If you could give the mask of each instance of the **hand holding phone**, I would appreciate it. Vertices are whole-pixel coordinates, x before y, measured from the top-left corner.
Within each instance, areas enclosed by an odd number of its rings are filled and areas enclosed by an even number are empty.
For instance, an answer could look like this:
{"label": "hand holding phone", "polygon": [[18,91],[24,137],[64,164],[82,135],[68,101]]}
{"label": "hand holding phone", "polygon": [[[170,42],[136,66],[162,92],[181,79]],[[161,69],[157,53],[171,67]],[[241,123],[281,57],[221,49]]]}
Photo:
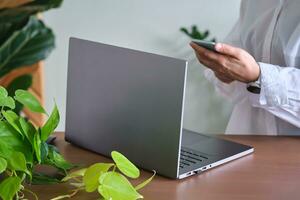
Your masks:
{"label": "hand holding phone", "polygon": [[192,42],[198,45],[199,46],[200,46],[211,51],[218,53],[215,49],[215,46],[216,44],[217,43],[208,41],[200,40],[193,39]]}

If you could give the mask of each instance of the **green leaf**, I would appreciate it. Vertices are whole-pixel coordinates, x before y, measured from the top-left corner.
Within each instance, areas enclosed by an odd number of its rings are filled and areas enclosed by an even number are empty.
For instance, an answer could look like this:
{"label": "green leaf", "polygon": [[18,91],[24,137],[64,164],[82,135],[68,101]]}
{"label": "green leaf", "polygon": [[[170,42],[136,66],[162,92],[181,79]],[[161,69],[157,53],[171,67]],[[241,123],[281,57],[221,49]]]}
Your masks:
{"label": "green leaf", "polygon": [[[6,39],[4,43],[0,47],[0,77],[1,77],[13,70],[22,67],[31,65],[37,62],[46,58],[54,48],[54,35],[52,31],[44,25],[44,23],[35,16],[31,16],[23,28],[14,32],[9,34],[9,38]],[[0,15],[1,16],[2,11]]]}
{"label": "green leaf", "polygon": [[56,104],[50,116],[45,124],[41,129],[41,139],[42,141],[46,141],[50,135],[55,130],[59,123],[60,119],[59,112],[57,107]]}
{"label": "green leaf", "polygon": [[14,109],[15,107],[15,102],[13,98],[11,97],[7,97],[3,98],[0,98],[0,106],[9,107],[7,108]]}
{"label": "green leaf", "polygon": [[47,158],[49,151],[48,144],[46,142],[42,142],[41,145],[40,149],[41,147],[41,163],[43,163]]}
{"label": "green leaf", "polygon": [[136,190],[140,190],[141,189],[151,182],[155,176],[156,175],[156,171],[154,171],[154,174],[149,178],[135,187]]}
{"label": "green leaf", "polygon": [[9,157],[13,150],[9,145],[8,147],[8,145],[5,141],[1,140],[2,138],[0,137],[0,156],[4,158],[5,158]]}
{"label": "green leaf", "polygon": [[9,146],[8,145],[5,141],[1,140],[2,138],[1,136],[0,139],[0,156],[4,158],[8,158],[11,154],[13,151],[13,149]]}
{"label": "green leaf", "polygon": [[186,28],[182,27],[181,29],[180,27],[180,31],[184,33],[189,36],[190,36],[188,30]]}
{"label": "green leaf", "polygon": [[0,197],[4,200],[12,200],[13,198],[16,194],[19,189],[20,189],[21,183],[22,180],[18,177],[14,176],[7,178],[0,183]]}
{"label": "green leaf", "polygon": [[133,200],[143,198],[143,196],[138,193],[127,179],[122,175],[116,172],[107,172],[103,174],[102,174],[99,179],[100,186],[98,188],[98,192],[106,199],[112,199]]}
{"label": "green leaf", "polygon": [[83,168],[78,170],[77,170],[70,173],[62,179],[63,182],[67,181],[71,179],[79,177],[83,177],[87,169],[88,168]]}
{"label": "green leaf", "polygon": [[22,132],[20,128],[19,120],[19,116],[17,114],[10,110],[6,111],[2,111],[2,114],[9,124],[19,133],[20,133],[20,134],[22,137],[23,138]]}
{"label": "green leaf", "polygon": [[[18,132],[6,121],[0,121],[0,156],[2,147],[6,146],[8,148],[3,148],[8,152],[15,151],[23,152],[26,158],[27,162],[31,163],[33,158],[32,151],[33,151],[31,146],[29,142],[27,140],[23,140]],[[7,153],[6,154],[9,158],[9,154]],[[3,157],[7,158],[4,156],[3,156]]]}
{"label": "green leaf", "polygon": [[9,158],[6,159],[8,159],[7,162],[7,167],[12,170],[27,172],[26,160],[24,154],[20,152],[12,152],[12,153]]}
{"label": "green leaf", "polygon": [[39,164],[41,163],[41,143],[40,134],[38,130],[34,136],[33,142],[33,146],[35,154],[35,156]]}
{"label": "green leaf", "polygon": [[131,178],[138,178],[140,176],[140,172],[138,168],[132,163],[123,155],[120,153],[116,151],[112,151],[111,155],[118,168],[122,173]]}
{"label": "green leaf", "polygon": [[0,157],[0,174],[4,172],[6,169],[7,165],[7,161],[3,158]]}
{"label": "green leaf", "polygon": [[25,106],[29,109],[34,112],[43,113],[47,114],[46,112],[37,99],[29,92],[25,90],[18,90],[15,92],[15,96],[14,98],[19,102]]}
{"label": "green leaf", "polygon": [[92,192],[96,190],[98,188],[99,184],[99,177],[104,173],[108,171],[114,164],[112,163],[96,163],[88,168],[85,173],[83,177],[83,181],[85,185],[85,190],[88,192]]}
{"label": "green leaf", "polygon": [[75,166],[65,160],[62,155],[55,150],[56,149],[49,145],[48,146],[49,150],[48,154],[48,158],[45,160],[45,164],[47,164],[55,167],[59,169],[65,173],[66,173],[66,171],[71,169]]}
{"label": "green leaf", "polygon": [[[19,89],[28,90],[28,88],[30,88],[32,84],[32,76],[30,74],[26,74],[21,76],[20,76],[14,79],[7,87],[7,91],[9,96],[14,96],[16,90]],[[21,103],[17,102],[15,102],[15,106],[14,111],[15,113],[20,114],[21,110],[23,109],[23,105]]]}
{"label": "green leaf", "polygon": [[48,184],[56,184],[61,182],[58,178],[49,176],[44,174],[38,173],[34,172],[36,173],[33,173],[31,184],[35,185]]}
{"label": "green leaf", "polygon": [[7,91],[4,87],[0,86],[0,97],[7,97],[8,96],[8,92]]}
{"label": "green leaf", "polygon": [[22,117],[20,117],[19,120],[19,122],[23,135],[25,135],[25,136],[30,143],[30,144],[34,145],[34,136],[37,131],[33,125],[28,121],[27,121]]}
{"label": "green leaf", "polygon": [[15,104],[14,99],[8,96],[8,93],[4,87],[0,86],[0,107],[7,107],[13,109],[15,108]]}

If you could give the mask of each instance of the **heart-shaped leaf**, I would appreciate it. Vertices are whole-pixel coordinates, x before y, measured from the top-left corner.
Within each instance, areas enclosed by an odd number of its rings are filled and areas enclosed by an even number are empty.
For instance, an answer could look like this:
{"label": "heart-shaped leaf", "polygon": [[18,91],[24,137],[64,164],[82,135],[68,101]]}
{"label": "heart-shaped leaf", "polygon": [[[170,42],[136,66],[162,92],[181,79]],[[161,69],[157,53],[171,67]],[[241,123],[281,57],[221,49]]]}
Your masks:
{"label": "heart-shaped leaf", "polygon": [[138,168],[123,155],[120,153],[116,151],[112,151],[111,155],[118,168],[122,173],[131,178],[138,178],[140,176],[140,172]]}
{"label": "heart-shaped leaf", "polygon": [[17,114],[10,110],[6,111],[2,111],[2,114],[9,124],[23,137],[21,138],[25,137],[23,135],[23,133],[20,128],[19,120],[19,116]]}
{"label": "heart-shaped leaf", "polygon": [[99,184],[99,177],[104,173],[108,171],[114,164],[112,163],[96,163],[88,168],[85,173],[83,177],[83,181],[85,185],[85,190],[88,192],[92,192],[96,190],[98,188]]}
{"label": "heart-shaped leaf", "polygon": [[25,90],[18,90],[15,92],[15,96],[14,98],[19,102],[25,106],[32,111],[35,112],[39,113],[43,113],[47,114],[46,112],[34,95],[33,95],[29,92]]}
{"label": "heart-shaped leaf", "polygon": [[[10,83],[6,88],[9,96],[14,96],[16,90],[19,89],[27,90],[31,87],[32,83],[32,75],[28,74],[24,74],[26,75],[22,75],[16,78],[11,82]],[[15,113],[20,114],[21,110],[23,109],[23,105],[21,103],[17,102],[15,102],[15,106],[14,111]]]}
{"label": "heart-shaped leaf", "polygon": [[[19,133],[6,121],[0,121],[0,152],[1,154],[1,149],[6,146],[8,148],[3,148],[7,150],[7,152],[16,151],[23,152],[26,158],[27,162],[32,162],[33,158],[32,148],[30,144],[27,140],[23,140]],[[9,157],[8,153],[7,156]]]}
{"label": "heart-shaped leaf", "polygon": [[24,154],[20,152],[12,152],[12,153],[8,159],[7,162],[7,167],[12,170],[27,172],[26,160]]}
{"label": "heart-shaped leaf", "polygon": [[13,176],[7,178],[0,183],[0,197],[4,200],[12,200],[13,198],[16,194],[19,189],[20,189],[21,183],[22,180],[19,177]]}
{"label": "heart-shaped leaf", "polygon": [[7,91],[4,87],[0,86],[0,97],[7,97],[8,93]]}
{"label": "heart-shaped leaf", "polygon": [[7,162],[4,158],[0,157],[0,174],[5,171],[7,166]]}
{"label": "heart-shaped leaf", "polygon": [[124,176],[119,173],[115,172],[107,172],[103,174],[102,174],[99,179],[100,186],[98,188],[98,192],[106,199],[114,199],[133,200],[143,198],[143,196],[138,193],[131,184]]}
{"label": "heart-shaped leaf", "polygon": [[8,96],[8,93],[4,87],[0,86],[0,107],[7,107],[13,109],[15,108],[15,104],[14,99]]}
{"label": "heart-shaped leaf", "polygon": [[15,107],[15,102],[13,98],[11,97],[7,97],[3,98],[0,98],[0,106],[9,107],[7,108],[14,109]]}

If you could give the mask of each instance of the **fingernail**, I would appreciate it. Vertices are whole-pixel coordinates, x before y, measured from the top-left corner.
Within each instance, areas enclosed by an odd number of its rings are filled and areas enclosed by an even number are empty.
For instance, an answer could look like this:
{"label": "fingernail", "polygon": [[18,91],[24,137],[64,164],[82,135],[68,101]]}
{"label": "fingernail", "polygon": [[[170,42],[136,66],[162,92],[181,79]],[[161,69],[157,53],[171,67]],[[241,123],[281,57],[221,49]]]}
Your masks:
{"label": "fingernail", "polygon": [[217,43],[215,46],[215,50],[220,51],[221,51],[222,45],[221,43]]}

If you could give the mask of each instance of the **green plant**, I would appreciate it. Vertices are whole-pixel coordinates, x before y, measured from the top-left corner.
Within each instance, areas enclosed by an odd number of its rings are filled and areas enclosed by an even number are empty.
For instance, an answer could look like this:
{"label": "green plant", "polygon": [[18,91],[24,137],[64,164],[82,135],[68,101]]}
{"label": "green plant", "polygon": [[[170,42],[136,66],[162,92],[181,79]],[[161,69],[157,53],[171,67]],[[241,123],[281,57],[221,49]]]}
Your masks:
{"label": "green plant", "polygon": [[[57,197],[51,200],[56,200],[73,197],[78,191],[83,190],[87,192],[93,192],[97,191],[100,195],[100,199],[111,200],[109,199],[118,200],[131,200],[140,199],[144,197],[136,191],[140,190],[154,179],[155,173],[149,178],[143,182],[134,187],[127,179],[125,176],[134,179],[138,178],[140,175],[139,169],[124,156],[120,153],[114,150],[111,154],[112,158],[115,163],[98,163],[94,164],[87,168],[83,168],[75,171],[67,175],[62,181],[67,181],[72,180],[76,182],[69,183],[77,188],[71,193],[73,194],[64,195]],[[116,172],[118,168],[119,172]]]}
{"label": "green plant", "polygon": [[12,110],[15,108],[16,102],[18,102],[33,112],[43,113],[49,115],[32,94],[24,90],[16,90],[14,97],[9,96],[5,88],[0,86],[0,168],[0,172],[2,181],[0,184],[0,196],[3,200],[22,199],[26,199],[22,193],[28,191],[23,185],[25,181],[32,183],[55,183],[60,182],[60,179],[55,178],[42,174],[36,172],[35,169],[37,165],[46,165],[51,166],[57,169],[62,178],[66,175],[67,171],[73,167],[73,165],[66,161],[58,151],[55,146],[47,144],[46,141],[58,125],[60,119],[58,110],[56,104],[51,114],[45,124],[41,127],[36,128],[25,118],[17,114]]}
{"label": "green plant", "polygon": [[[210,35],[210,34],[209,30],[206,30],[202,32],[203,31],[199,31],[198,27],[195,25],[193,25],[192,24],[190,32],[187,28],[184,27],[180,28],[180,31],[184,33],[188,36],[193,39],[203,40],[207,40],[209,35]],[[216,42],[216,40],[217,39],[213,38],[209,41]]]}
{"label": "green plant", "polygon": [[[77,191],[84,190],[87,192],[94,192],[96,189],[104,199],[125,200],[130,200],[143,198],[137,191],[147,185],[153,179],[154,175],[134,188],[125,176],[135,179],[139,177],[140,173],[139,169],[124,156],[116,151],[112,152],[112,157],[115,163],[97,163],[87,168],[80,169],[69,174],[67,172],[75,166],[64,159],[55,146],[51,145],[46,142],[57,126],[60,119],[59,113],[56,104],[49,116],[45,110],[38,101],[32,94],[25,90],[20,89],[15,91],[14,97],[11,97],[6,89],[0,86],[0,181],[0,197],[4,200],[21,199],[25,199],[24,192],[28,192],[34,195],[37,200],[37,196],[24,186],[25,181],[35,184],[53,184],[75,179],[76,183],[70,183],[76,187],[73,194],[60,196],[52,200],[55,200],[73,196]],[[30,121],[14,112],[17,102],[31,111],[46,114],[49,118],[42,127],[34,127]],[[38,165],[47,165],[56,168],[58,172],[55,177],[40,173],[35,170]]]}
{"label": "green plant", "polygon": [[[4,76],[13,70],[22,67],[31,65],[48,57],[48,56],[54,47],[54,35],[51,29],[46,26],[37,16],[37,14],[52,8],[58,8],[61,4],[63,0],[21,0],[17,1],[3,0],[0,3],[0,78]],[[18,82],[23,84],[15,84],[13,81],[8,87],[12,91],[19,89],[28,89],[31,85],[31,81],[32,77],[29,75],[18,77]],[[18,114],[22,107],[20,103],[15,110]]]}

